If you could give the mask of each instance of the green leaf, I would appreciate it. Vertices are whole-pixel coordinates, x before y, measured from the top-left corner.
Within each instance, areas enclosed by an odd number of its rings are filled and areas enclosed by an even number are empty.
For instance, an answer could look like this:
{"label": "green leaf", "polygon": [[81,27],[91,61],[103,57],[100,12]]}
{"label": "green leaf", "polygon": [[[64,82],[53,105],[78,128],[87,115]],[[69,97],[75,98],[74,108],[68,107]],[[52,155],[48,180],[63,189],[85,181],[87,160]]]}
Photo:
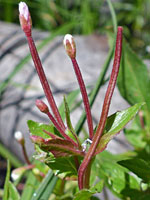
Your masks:
{"label": "green leaf", "polygon": [[107,145],[112,138],[123,129],[126,124],[134,117],[144,103],[139,103],[123,111],[118,112],[112,115],[107,118],[106,124],[103,135],[102,136],[99,144],[97,148],[96,153],[97,154],[103,151],[107,146]]}
{"label": "green leaf", "polygon": [[[138,191],[140,191],[140,184],[138,180],[134,177],[128,173],[128,170],[124,168],[117,163],[118,159],[119,159],[118,156],[112,154],[106,151],[103,151],[102,153],[97,156],[93,164],[92,169],[92,176],[97,176],[101,179],[104,179],[105,181],[106,186],[116,195],[120,198],[122,199],[126,199],[129,196],[130,197],[129,193],[133,190]],[[126,189],[128,189],[126,194],[122,194],[122,191]],[[133,193],[136,194],[136,192]],[[125,197],[127,197],[126,198],[122,198]],[[122,155],[121,158],[122,160]]]}
{"label": "green leaf", "polygon": [[57,177],[55,176],[54,175],[52,171],[50,169],[48,173],[46,176],[40,184],[36,191],[34,193],[31,199],[31,200],[48,199],[52,192],[55,185],[57,181]]}
{"label": "green leaf", "polygon": [[38,187],[40,183],[32,172],[29,172],[27,180],[22,194],[21,199],[22,200],[31,200],[32,197],[35,191]]}
{"label": "green leaf", "polygon": [[55,158],[51,156],[51,157],[49,156],[45,162],[52,170],[57,170],[57,174],[61,174],[64,173],[68,176],[75,175],[77,175],[77,170],[75,166],[75,162],[74,157],[63,157]]}
{"label": "green leaf", "polygon": [[2,144],[0,142],[0,155],[4,158],[9,160],[12,166],[17,167],[15,168],[22,166],[22,162],[19,160],[18,159],[11,151]]}
{"label": "green leaf", "polygon": [[51,137],[47,134],[43,132],[43,130],[47,130],[45,131],[50,132],[56,135],[61,136],[57,130],[53,125],[49,125],[41,123],[36,122],[31,120],[28,120],[27,125],[28,123],[29,130],[32,136],[33,135],[39,136],[45,139],[49,138]]}
{"label": "green leaf", "polygon": [[[141,102],[146,102],[145,107],[144,107],[147,111],[145,112],[150,112],[150,100],[149,102],[150,96],[150,79],[148,70],[146,66],[142,61],[131,49],[126,43],[124,40],[123,47],[123,55],[120,70],[118,78],[118,87],[121,94],[129,103],[133,105],[133,104]],[[149,114],[147,114],[148,119],[150,119]]]}
{"label": "green leaf", "polygon": [[8,159],[7,161],[7,172],[4,186],[4,191],[3,200],[8,200],[9,192],[9,186],[10,172],[10,167],[11,169],[10,165],[10,161]]}
{"label": "green leaf", "polygon": [[9,196],[8,200],[20,200],[20,196],[15,186],[14,185],[14,184],[9,181]]}
{"label": "green leaf", "polygon": [[93,194],[100,193],[102,191],[104,184],[104,182],[103,181],[99,181],[95,186],[90,188],[91,189],[85,189],[81,190],[75,194],[74,200],[88,200],[89,199],[90,200]]}
{"label": "green leaf", "polygon": [[144,148],[146,145],[146,143],[143,139],[143,130],[139,130],[129,129],[131,130],[125,129],[124,132],[126,137],[130,144],[136,148]]}
{"label": "green leaf", "polygon": [[[73,91],[67,95],[66,100],[68,103],[68,107],[72,107],[73,104],[77,98],[80,92],[79,88],[78,90]],[[59,111],[63,120],[65,119],[65,112],[64,111],[65,109],[63,101],[59,108]]]}
{"label": "green leaf", "polygon": [[64,97],[64,102],[65,108],[65,112],[66,118],[67,126],[74,134],[74,130],[71,122],[70,116],[70,112],[68,104],[65,98],[65,95]]}
{"label": "green leaf", "polygon": [[95,193],[90,191],[91,190],[85,189],[80,191],[75,195],[75,196],[73,200],[90,200],[90,197]]}
{"label": "green leaf", "polygon": [[124,160],[117,162],[121,165],[125,167],[131,171],[146,182],[150,182],[150,169],[149,162],[148,164],[145,160],[137,158],[133,158],[133,159]]}

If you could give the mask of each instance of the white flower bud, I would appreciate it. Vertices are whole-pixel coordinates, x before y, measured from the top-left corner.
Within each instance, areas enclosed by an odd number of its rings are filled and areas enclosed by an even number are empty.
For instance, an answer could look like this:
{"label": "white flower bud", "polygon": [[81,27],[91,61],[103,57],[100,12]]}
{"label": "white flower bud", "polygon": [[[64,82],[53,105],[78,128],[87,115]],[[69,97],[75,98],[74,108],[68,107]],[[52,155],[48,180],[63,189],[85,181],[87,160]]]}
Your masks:
{"label": "white flower bud", "polygon": [[24,139],[23,138],[23,134],[19,131],[18,131],[16,132],[15,132],[14,136],[17,141],[20,140]]}
{"label": "white flower bud", "polygon": [[19,5],[19,18],[21,26],[23,31],[25,32],[26,36],[30,36],[31,34],[32,22],[30,14],[28,7],[25,2],[20,2]]}
{"label": "white flower bud", "polygon": [[18,132],[15,132],[14,137],[17,141],[18,142],[23,145],[24,143],[24,139],[23,135],[20,131],[16,131]]}
{"label": "white flower bud", "polygon": [[76,48],[74,40],[75,39],[71,36],[73,35],[67,34],[66,34],[64,38],[63,43],[65,47],[67,53],[70,58],[75,58],[76,56]]}
{"label": "white flower bud", "polygon": [[20,2],[19,5],[19,12],[21,16],[22,16],[28,21],[30,13],[29,15],[29,12],[28,7],[25,2]]}

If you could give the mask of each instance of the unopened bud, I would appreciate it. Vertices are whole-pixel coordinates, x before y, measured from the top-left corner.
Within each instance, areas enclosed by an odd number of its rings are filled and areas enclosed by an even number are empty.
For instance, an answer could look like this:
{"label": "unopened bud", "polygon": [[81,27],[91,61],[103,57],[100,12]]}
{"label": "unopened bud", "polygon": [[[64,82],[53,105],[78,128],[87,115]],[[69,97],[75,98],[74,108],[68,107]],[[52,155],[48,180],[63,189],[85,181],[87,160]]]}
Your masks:
{"label": "unopened bud", "polygon": [[23,30],[26,34],[31,34],[32,22],[30,14],[28,7],[25,2],[20,2],[19,5],[19,17],[21,26]]}
{"label": "unopened bud", "polygon": [[47,114],[49,111],[48,106],[41,100],[37,99],[35,103],[39,110],[44,113]]}
{"label": "unopened bud", "polygon": [[25,141],[23,135],[20,131],[16,131],[18,132],[15,132],[14,136],[18,143],[21,143],[19,144],[24,145]]}
{"label": "unopened bud", "polygon": [[67,34],[66,34],[64,38],[64,41],[63,42],[67,53],[70,58],[72,59],[76,57],[76,47],[74,39],[72,36],[73,35]]}
{"label": "unopened bud", "polygon": [[29,166],[25,166],[14,169],[11,174],[11,179],[12,177],[13,181],[15,181],[21,176],[22,176],[23,173],[27,170],[31,169],[35,167],[35,165],[27,165]]}

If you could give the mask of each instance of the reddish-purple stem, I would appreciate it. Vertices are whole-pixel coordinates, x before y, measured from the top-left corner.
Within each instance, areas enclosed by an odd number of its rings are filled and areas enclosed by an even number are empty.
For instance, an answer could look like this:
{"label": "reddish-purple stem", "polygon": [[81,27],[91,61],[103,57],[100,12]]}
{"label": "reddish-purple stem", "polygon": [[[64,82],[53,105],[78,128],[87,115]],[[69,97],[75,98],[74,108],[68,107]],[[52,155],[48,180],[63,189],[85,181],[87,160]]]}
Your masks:
{"label": "reddish-purple stem", "polygon": [[29,159],[26,151],[25,144],[22,144],[24,145],[20,145],[22,146],[22,150],[25,160],[28,165],[31,165],[31,163]]}
{"label": "reddish-purple stem", "polygon": [[99,144],[100,139],[104,129],[108,113],[111,100],[115,86],[119,70],[120,62],[121,58],[122,46],[122,33],[123,29],[122,27],[118,27],[118,29],[116,41],[115,57],[114,60],[113,67],[109,83],[106,93],[104,101],[101,115],[97,130],[96,131],[95,135],[94,135],[92,143],[81,165],[80,166],[78,173],[78,180],[79,188],[80,190],[84,188],[85,173],[87,168],[91,161],[92,157],[93,157],[98,144]]}
{"label": "reddish-purple stem", "polygon": [[30,50],[34,64],[38,74],[44,91],[47,99],[49,103],[55,117],[58,122],[62,128],[64,130],[65,130],[65,126],[63,122],[59,112],[56,104],[54,99],[49,85],[45,74],[39,57],[37,50],[32,37],[30,33],[29,35],[29,32],[26,34]]}
{"label": "reddish-purple stem", "polygon": [[93,137],[93,125],[91,112],[89,103],[88,96],[87,94],[85,85],[83,80],[82,75],[79,68],[78,64],[76,60],[76,58],[72,58],[72,60],[71,58],[72,62],[76,76],[77,77],[81,92],[82,96],[85,109],[87,117],[87,121],[89,130],[89,138],[92,139]]}
{"label": "reddish-purple stem", "polygon": [[57,136],[52,133],[45,130],[43,130],[43,132],[50,136],[52,139],[62,139],[58,136]]}
{"label": "reddish-purple stem", "polygon": [[47,114],[49,118],[52,122],[56,128],[62,135],[65,139],[70,141],[71,143],[77,147],[78,147],[78,144],[74,142],[74,140],[69,137],[64,131],[62,128],[57,122],[50,112],[47,113]]}

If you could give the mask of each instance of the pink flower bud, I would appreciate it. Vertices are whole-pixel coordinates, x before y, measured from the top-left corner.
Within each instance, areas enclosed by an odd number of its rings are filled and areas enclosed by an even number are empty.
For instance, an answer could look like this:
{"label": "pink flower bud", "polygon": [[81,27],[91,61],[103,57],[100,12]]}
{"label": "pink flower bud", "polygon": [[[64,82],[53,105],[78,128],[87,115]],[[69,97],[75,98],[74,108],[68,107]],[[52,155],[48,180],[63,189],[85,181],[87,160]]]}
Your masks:
{"label": "pink flower bud", "polygon": [[19,5],[19,15],[20,23],[22,28],[25,33],[31,32],[32,24],[31,18],[28,7],[25,2],[20,2]]}
{"label": "pink flower bud", "polygon": [[36,101],[36,105],[40,111],[46,114],[49,112],[48,106],[41,100],[37,99]]}
{"label": "pink flower bud", "polygon": [[72,59],[76,57],[76,46],[74,41],[74,37],[73,39],[72,35],[68,34],[66,34],[64,38],[64,41],[63,42],[67,53],[70,58]]}

